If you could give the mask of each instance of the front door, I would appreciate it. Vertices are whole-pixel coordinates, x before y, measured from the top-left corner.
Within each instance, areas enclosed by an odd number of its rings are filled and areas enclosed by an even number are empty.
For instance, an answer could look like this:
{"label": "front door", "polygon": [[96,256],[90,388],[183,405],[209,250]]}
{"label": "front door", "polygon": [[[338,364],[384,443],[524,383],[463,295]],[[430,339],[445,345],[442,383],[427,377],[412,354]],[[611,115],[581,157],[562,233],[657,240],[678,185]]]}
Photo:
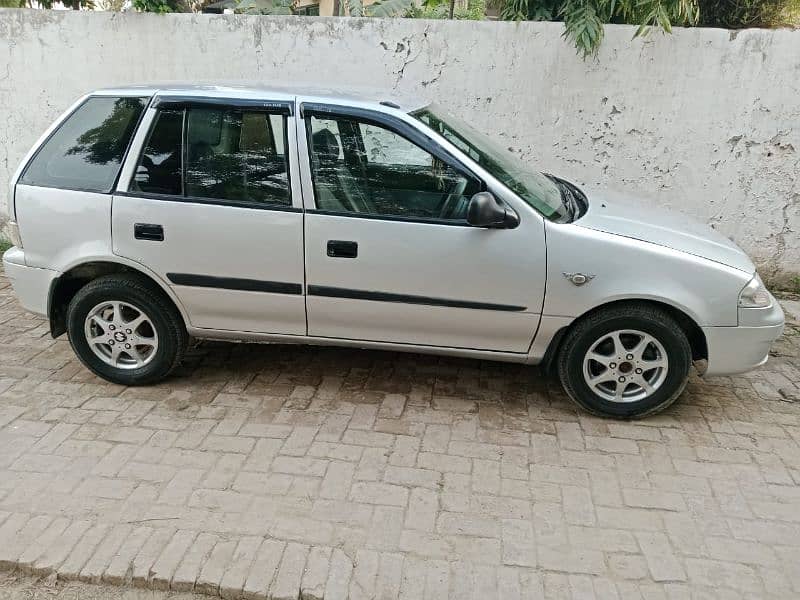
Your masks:
{"label": "front door", "polygon": [[295,147],[293,127],[286,127],[293,107],[291,102],[232,101],[216,98],[172,99],[160,96],[153,104],[132,148],[141,148],[124,172],[113,201],[112,231],[114,252],[145,265],[170,285],[187,311],[191,326],[202,329],[306,335],[303,251],[303,217],[299,195],[299,182],[289,149]]}
{"label": "front door", "polygon": [[304,104],[304,126],[309,156],[314,206],[307,209],[305,235],[308,331],[311,336],[520,353],[527,352],[538,325],[544,293],[545,256],[542,222],[525,217],[515,229],[490,229],[470,227],[465,220],[468,199],[486,186],[439,147],[392,115]]}

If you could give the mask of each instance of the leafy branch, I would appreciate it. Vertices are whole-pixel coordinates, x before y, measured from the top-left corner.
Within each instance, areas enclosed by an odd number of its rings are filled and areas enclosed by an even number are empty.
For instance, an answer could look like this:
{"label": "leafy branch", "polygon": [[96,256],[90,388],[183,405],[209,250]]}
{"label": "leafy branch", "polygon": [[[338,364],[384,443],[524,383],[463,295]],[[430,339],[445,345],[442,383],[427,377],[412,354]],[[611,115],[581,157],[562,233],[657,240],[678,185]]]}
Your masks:
{"label": "leafy branch", "polygon": [[633,37],[644,35],[654,26],[670,33],[673,25],[693,25],[697,23],[699,15],[698,0],[507,0],[501,11],[501,18],[508,20],[550,20],[563,19],[565,26],[564,36],[575,44],[577,51],[585,57],[596,54],[603,40],[605,23],[630,23],[639,25]]}

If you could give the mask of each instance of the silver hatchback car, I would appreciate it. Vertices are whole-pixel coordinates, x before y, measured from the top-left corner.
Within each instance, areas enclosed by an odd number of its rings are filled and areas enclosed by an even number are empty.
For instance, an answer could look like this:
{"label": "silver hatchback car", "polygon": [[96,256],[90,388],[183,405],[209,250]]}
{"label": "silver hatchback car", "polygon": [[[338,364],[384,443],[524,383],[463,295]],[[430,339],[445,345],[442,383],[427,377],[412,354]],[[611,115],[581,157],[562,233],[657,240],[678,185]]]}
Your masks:
{"label": "silver hatchback car", "polygon": [[782,309],[762,284],[751,261],[734,243],[704,225],[615,196],[588,195],[568,179],[540,173],[436,104],[398,103],[377,97],[231,86],[141,86],[97,91],[82,98],[51,126],[27,155],[11,181],[10,212],[14,245],[2,260],[23,307],[48,317],[54,338],[66,332],[79,359],[98,376],[125,385],[149,384],[166,376],[181,362],[189,337],[245,341],[344,345],[537,364],[556,369],[570,398],[594,413],[622,418],[640,417],[663,409],[681,395],[692,363],[708,375],[738,374],[763,364],[784,323]]}

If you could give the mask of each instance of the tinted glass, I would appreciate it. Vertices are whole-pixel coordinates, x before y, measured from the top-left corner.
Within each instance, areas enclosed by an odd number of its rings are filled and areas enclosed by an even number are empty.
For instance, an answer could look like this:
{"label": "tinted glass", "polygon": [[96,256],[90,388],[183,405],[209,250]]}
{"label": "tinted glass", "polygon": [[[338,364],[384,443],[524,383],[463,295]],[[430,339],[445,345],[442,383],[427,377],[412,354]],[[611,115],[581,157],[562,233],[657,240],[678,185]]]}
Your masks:
{"label": "tinted glass", "polygon": [[182,143],[183,109],[167,109],[159,111],[157,115],[135,173],[131,189],[149,193],[177,195],[182,195],[182,183],[181,179],[182,161],[181,153]]}
{"label": "tinted glass", "polygon": [[287,162],[284,150],[285,126],[285,117],[254,111],[235,109],[201,108],[188,110],[185,192],[187,196],[266,204],[290,204]]}
{"label": "tinted glass", "polygon": [[20,181],[24,184],[101,192],[110,192],[117,176],[126,150],[147,100],[143,98],[121,97],[92,97],[80,106],[56,131],[45,143],[27,167]]}
{"label": "tinted glass", "polygon": [[435,104],[411,114],[443,136],[478,163],[517,194],[527,203],[546,217],[556,220],[562,220],[569,214],[563,203],[560,190],[553,180],[538,172],[504,147],[464,122],[447,113]]}
{"label": "tinted glass", "polygon": [[481,189],[480,182],[458,170],[396,132],[376,124],[341,118],[318,118],[313,116],[306,120],[311,134],[311,159],[317,209],[345,213],[360,213],[404,218],[465,221],[468,199]]}
{"label": "tinted glass", "polygon": [[430,167],[432,163],[432,155],[409,141],[386,129],[370,124],[360,124],[367,159],[371,164],[398,165],[415,165]]}

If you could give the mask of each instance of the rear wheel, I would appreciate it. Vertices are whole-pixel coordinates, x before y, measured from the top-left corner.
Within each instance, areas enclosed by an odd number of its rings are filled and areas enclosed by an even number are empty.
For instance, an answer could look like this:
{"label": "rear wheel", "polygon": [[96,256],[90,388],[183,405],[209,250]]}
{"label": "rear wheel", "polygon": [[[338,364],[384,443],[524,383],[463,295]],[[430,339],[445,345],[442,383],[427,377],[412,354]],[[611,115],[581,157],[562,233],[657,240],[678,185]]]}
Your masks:
{"label": "rear wheel", "polygon": [[107,380],[124,385],[140,385],[155,382],[165,377],[179,365],[186,348],[187,336],[182,320],[174,306],[155,286],[138,277],[110,275],[92,281],[78,291],[70,303],[67,312],[67,323],[70,342],[78,358],[94,373]]}
{"label": "rear wheel", "polygon": [[568,395],[581,406],[595,414],[620,418],[636,418],[661,411],[677,399],[685,387],[691,362],[691,349],[685,333],[676,321],[665,311],[657,307],[644,305],[626,305],[603,309],[579,321],[566,336],[559,358],[559,376]]}

